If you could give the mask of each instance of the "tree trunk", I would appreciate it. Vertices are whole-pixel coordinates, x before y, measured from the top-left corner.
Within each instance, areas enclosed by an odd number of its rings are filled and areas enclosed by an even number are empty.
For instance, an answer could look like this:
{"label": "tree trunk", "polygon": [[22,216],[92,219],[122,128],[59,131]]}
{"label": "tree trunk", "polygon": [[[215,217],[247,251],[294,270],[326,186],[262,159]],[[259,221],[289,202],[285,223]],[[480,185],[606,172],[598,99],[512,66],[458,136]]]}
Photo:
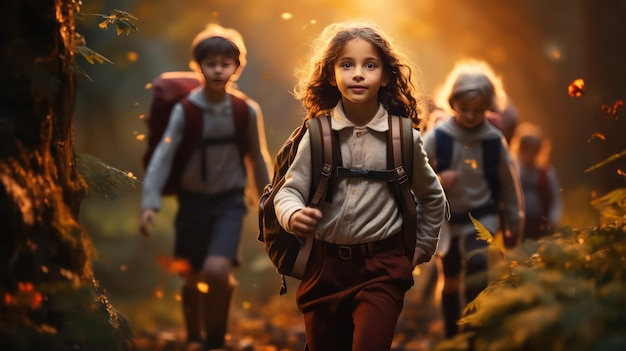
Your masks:
{"label": "tree trunk", "polygon": [[92,250],[91,241],[76,220],[86,187],[75,166],[73,116],[75,100],[74,58],[75,16],[80,4],[74,0],[3,0],[0,4],[3,19],[0,23],[1,53],[0,126],[0,234],[0,292],[4,297],[0,305],[0,350],[47,350],[90,349],[90,344],[109,351],[124,349],[127,343],[119,339],[120,321],[93,279],[91,269]]}

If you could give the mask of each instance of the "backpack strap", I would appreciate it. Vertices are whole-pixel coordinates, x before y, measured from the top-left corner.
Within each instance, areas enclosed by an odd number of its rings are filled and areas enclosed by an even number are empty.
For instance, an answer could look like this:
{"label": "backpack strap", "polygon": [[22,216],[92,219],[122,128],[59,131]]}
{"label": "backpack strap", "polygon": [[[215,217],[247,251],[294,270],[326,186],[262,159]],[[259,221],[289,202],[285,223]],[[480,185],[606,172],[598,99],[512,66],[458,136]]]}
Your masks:
{"label": "backpack strap", "polygon": [[437,172],[441,172],[450,168],[452,159],[453,144],[453,140],[451,136],[439,129],[435,129],[436,157],[437,164],[436,169]]}
{"label": "backpack strap", "polygon": [[[232,101],[232,110],[234,122],[234,135],[221,138],[204,138],[198,137],[195,146],[200,148],[202,154],[201,161],[201,178],[203,182],[207,181],[206,149],[208,146],[227,143],[236,143],[241,156],[242,166],[243,164],[243,157],[249,150],[249,143],[247,131],[249,119],[249,108],[246,101],[229,93]],[[189,107],[185,106],[185,100],[183,103],[186,112],[192,108],[200,111],[200,124],[202,116],[200,109],[191,103],[185,98]],[[185,132],[202,133],[202,123],[194,130]]]}
{"label": "backpack strap", "polygon": [[249,152],[249,141],[247,135],[248,126],[249,120],[249,108],[247,103],[245,100],[231,94],[231,96],[236,139],[237,145],[242,156]]}
{"label": "backpack strap", "polygon": [[492,198],[493,204],[497,204],[499,197],[500,184],[499,177],[499,164],[501,148],[501,140],[497,137],[492,139],[483,140],[482,145],[483,161],[484,165],[483,166],[486,179],[492,194]]}
{"label": "backpack strap", "polygon": [[[197,106],[190,102],[188,98],[184,97],[180,101],[183,107],[184,113],[184,128],[183,137],[179,145],[175,155],[171,170],[171,174],[167,181],[180,181],[180,176],[191,156],[201,139],[203,126],[202,115],[202,110]],[[171,189],[179,189],[179,184],[172,184],[165,187],[174,187]]]}
{"label": "backpack strap", "polygon": [[[311,145],[312,185],[316,188],[312,193],[308,206],[318,208],[328,189],[329,184],[332,171],[332,158],[333,142],[330,115],[321,116],[309,119],[307,123]],[[295,260],[292,272],[292,276],[297,277],[302,277],[313,246],[313,238],[302,238],[301,247]],[[283,275],[283,286],[285,285]]]}
{"label": "backpack strap", "polygon": [[391,187],[392,191],[395,194],[403,216],[402,236],[402,240],[406,254],[412,263],[416,245],[417,212],[416,203],[411,188],[413,164],[413,130],[411,119],[389,115],[389,122],[388,151],[391,157],[388,157],[388,163],[392,160],[396,178]]}
{"label": "backpack strap", "polygon": [[311,146],[312,158],[312,173],[313,175],[312,184],[317,184],[309,205],[313,207],[318,207],[326,194],[332,173],[333,163],[333,151],[334,141],[332,135],[330,116],[321,116],[316,118],[310,119],[308,124]]}

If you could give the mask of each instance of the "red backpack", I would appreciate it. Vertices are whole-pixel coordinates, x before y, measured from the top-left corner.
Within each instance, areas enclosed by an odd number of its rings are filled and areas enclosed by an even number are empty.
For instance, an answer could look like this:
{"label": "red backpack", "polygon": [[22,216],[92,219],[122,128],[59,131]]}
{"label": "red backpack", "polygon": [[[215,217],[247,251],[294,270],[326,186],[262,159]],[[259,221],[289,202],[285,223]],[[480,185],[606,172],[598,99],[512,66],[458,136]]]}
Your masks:
{"label": "red backpack", "polygon": [[148,129],[148,135],[147,148],[141,160],[145,171],[156,147],[162,138],[168,123],[172,109],[176,103],[181,102],[185,112],[185,128],[183,138],[175,154],[170,173],[167,181],[162,191],[162,195],[175,195],[179,189],[180,177],[185,166],[194,150],[203,145],[232,142],[236,142],[242,156],[248,151],[247,139],[247,127],[249,115],[247,101],[232,95],[233,116],[235,124],[235,136],[217,140],[202,138],[203,125],[202,120],[203,111],[187,99],[189,92],[202,84],[197,73],[191,72],[165,72],[153,80],[153,92],[149,115],[145,119]]}

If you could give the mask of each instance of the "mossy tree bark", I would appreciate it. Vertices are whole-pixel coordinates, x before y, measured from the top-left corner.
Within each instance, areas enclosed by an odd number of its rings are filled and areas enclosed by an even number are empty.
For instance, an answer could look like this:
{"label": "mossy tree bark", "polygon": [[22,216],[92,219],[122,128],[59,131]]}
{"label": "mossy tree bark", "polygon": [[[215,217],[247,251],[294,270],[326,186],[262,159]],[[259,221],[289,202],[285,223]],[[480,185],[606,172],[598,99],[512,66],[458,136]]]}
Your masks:
{"label": "mossy tree bark", "polygon": [[0,349],[22,350],[49,349],[89,349],[88,345],[96,345],[101,349],[124,349],[129,342],[119,340],[120,321],[93,279],[91,269],[92,248],[90,239],[77,221],[80,204],[85,194],[86,186],[75,166],[73,117],[76,91],[73,67],[74,63],[75,18],[81,4],[76,0],[3,0],[0,5],[3,18],[0,22],[0,79],[0,215],[0,292],[3,296],[0,307]]}

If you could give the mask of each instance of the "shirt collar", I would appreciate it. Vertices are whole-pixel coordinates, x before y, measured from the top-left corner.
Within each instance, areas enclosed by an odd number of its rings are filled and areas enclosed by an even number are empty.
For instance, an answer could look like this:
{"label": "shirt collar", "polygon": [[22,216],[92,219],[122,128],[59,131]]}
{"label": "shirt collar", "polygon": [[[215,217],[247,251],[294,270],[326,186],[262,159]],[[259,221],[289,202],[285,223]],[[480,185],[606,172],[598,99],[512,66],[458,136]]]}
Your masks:
{"label": "shirt collar", "polygon": [[[368,124],[360,128],[368,128],[378,132],[385,132],[389,129],[388,120],[388,111],[380,103],[378,109],[375,115]],[[333,110],[332,117],[333,115],[332,130],[341,130],[345,128],[351,128],[356,127],[345,115],[341,101],[340,100]]]}
{"label": "shirt collar", "polygon": [[231,99],[229,94],[226,94],[224,100],[218,103],[212,103],[207,100],[204,95],[204,88],[200,88],[191,92],[189,96],[189,100],[195,105],[211,114],[220,115],[224,114],[230,111],[232,103],[232,99]]}

